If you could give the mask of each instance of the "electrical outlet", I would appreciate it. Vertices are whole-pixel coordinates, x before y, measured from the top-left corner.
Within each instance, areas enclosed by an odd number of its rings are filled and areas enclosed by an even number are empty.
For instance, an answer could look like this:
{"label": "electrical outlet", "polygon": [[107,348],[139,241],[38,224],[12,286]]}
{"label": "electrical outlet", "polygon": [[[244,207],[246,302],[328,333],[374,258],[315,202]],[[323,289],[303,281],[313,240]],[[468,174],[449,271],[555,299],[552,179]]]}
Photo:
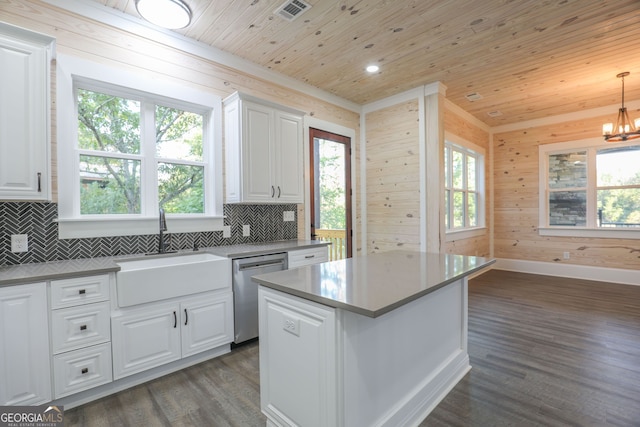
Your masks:
{"label": "electrical outlet", "polygon": [[283,317],[283,321],[282,325],[283,329],[284,330],[294,335],[299,336],[299,334],[300,320],[295,318],[287,317]]}
{"label": "electrical outlet", "polygon": [[564,252],[563,255],[563,259],[568,260],[570,259],[570,252]]}
{"label": "electrical outlet", "polygon": [[243,224],[243,236],[246,237],[250,236],[250,225],[245,224],[244,226]]}
{"label": "electrical outlet", "polygon": [[293,221],[295,220],[294,211],[284,211],[283,214],[283,221],[287,222],[289,221]]}
{"label": "electrical outlet", "polygon": [[16,235],[11,235],[11,252],[15,253],[24,252],[28,251],[28,234],[18,234]]}
{"label": "electrical outlet", "polygon": [[231,226],[223,226],[223,238],[230,238],[231,236]]}

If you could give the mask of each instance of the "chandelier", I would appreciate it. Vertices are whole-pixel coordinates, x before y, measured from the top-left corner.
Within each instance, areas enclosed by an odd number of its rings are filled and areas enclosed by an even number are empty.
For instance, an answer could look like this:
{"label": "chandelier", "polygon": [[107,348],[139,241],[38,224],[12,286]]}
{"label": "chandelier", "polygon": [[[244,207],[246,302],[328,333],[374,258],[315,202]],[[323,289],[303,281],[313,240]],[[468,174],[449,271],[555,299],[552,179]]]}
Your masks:
{"label": "chandelier", "polygon": [[[633,124],[629,118],[627,110],[624,104],[624,78],[630,74],[630,72],[623,72],[616,75],[617,77],[622,79],[622,103],[618,113],[617,121],[614,128],[613,123],[607,123],[603,124],[603,135],[606,141],[612,142],[625,141],[631,139],[640,138],[640,118],[636,118]],[[614,130],[618,133],[613,134]]]}

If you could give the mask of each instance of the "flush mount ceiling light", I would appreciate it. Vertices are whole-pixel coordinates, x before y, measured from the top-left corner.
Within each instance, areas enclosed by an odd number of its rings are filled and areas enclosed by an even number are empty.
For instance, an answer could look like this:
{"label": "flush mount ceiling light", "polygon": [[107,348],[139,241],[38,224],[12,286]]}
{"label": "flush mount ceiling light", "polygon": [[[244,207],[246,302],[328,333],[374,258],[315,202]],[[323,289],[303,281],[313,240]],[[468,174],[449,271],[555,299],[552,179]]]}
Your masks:
{"label": "flush mount ceiling light", "polygon": [[136,0],[135,5],[138,12],[145,20],[159,26],[169,29],[177,29],[186,27],[191,22],[191,12],[187,5],[181,0]]}
{"label": "flush mount ceiling light", "polygon": [[[640,138],[640,118],[636,118],[633,124],[629,118],[627,110],[624,104],[624,77],[628,76],[631,72],[623,72],[616,75],[617,77],[622,79],[622,100],[621,107],[619,110],[616,124],[614,128],[613,123],[607,123],[603,124],[603,135],[606,141],[612,142],[625,141],[629,139]],[[613,134],[614,129],[618,133]]]}
{"label": "flush mount ceiling light", "polygon": [[378,71],[379,71],[379,66],[374,64],[370,65],[369,64],[366,68],[366,71],[370,73],[374,73]]}

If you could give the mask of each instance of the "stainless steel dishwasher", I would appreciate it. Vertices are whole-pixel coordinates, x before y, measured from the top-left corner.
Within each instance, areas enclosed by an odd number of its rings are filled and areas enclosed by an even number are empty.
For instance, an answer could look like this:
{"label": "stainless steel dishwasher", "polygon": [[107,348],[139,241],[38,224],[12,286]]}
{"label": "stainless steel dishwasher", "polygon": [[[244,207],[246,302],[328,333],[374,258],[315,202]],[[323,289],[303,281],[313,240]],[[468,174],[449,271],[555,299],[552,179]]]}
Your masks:
{"label": "stainless steel dishwasher", "polygon": [[251,276],[272,272],[284,270],[287,268],[287,258],[286,253],[273,254],[235,259],[233,261],[233,283],[234,305],[234,322],[235,326],[234,337],[234,343],[237,344],[258,337],[258,284],[251,280]]}

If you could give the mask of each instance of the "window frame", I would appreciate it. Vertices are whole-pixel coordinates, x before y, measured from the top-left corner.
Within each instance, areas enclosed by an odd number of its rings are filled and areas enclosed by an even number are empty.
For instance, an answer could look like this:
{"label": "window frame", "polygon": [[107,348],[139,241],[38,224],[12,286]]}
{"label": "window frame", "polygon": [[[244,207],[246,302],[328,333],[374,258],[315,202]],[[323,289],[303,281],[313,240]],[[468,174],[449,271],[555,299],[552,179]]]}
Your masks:
{"label": "window frame", "polygon": [[[203,153],[205,197],[205,214],[167,214],[167,224],[170,232],[194,232],[222,230],[223,220],[222,194],[222,101],[220,97],[163,80],[160,76],[136,74],[125,70],[106,66],[66,55],[57,55],[57,96],[59,209],[58,220],[59,238],[75,238],[154,234],[158,232],[157,191],[157,178],[149,178],[157,174],[157,163],[166,159],[156,156],[155,150],[143,152],[144,138],[141,137],[141,153],[132,157],[138,157],[155,166],[154,171],[141,172],[141,214],[80,215],[79,155],[86,152],[78,148],[77,131],[77,88],[84,89],[141,101],[141,108],[155,109],[155,105],[162,105],[203,115]],[[150,125],[143,122],[145,116],[141,116],[141,132]]]}
{"label": "window frame", "polygon": [[[607,142],[600,138],[589,138],[580,140],[539,145],[539,217],[538,234],[544,236],[615,238],[640,239],[640,229],[601,227],[597,227],[597,181],[596,158],[597,150],[604,148],[611,148],[640,145],[640,141],[627,141],[616,143]],[[587,196],[586,207],[586,226],[558,226],[549,224],[549,155],[567,153],[585,150],[587,157],[587,181],[586,192]]]}
{"label": "window frame", "polygon": [[[443,203],[445,211],[443,213],[443,221],[446,239],[447,242],[455,240],[464,239],[479,236],[486,234],[486,197],[485,174],[485,150],[481,147],[455,135],[445,132],[445,140],[443,154],[444,168],[449,170],[448,178],[446,174],[443,180]],[[476,213],[477,225],[451,228],[446,223],[446,216],[447,212],[451,221],[453,217],[453,199],[449,198],[449,204],[447,204],[445,195],[448,189],[453,195],[452,152],[453,149],[464,154],[464,159],[465,171],[463,175],[464,187],[465,195],[469,193],[467,182],[468,174],[466,158],[470,156],[476,159],[476,188],[475,192],[477,196],[476,205]],[[446,148],[449,148],[449,157],[446,156]],[[466,207],[468,198],[465,196],[465,205]],[[469,216],[465,215],[465,223]]]}

